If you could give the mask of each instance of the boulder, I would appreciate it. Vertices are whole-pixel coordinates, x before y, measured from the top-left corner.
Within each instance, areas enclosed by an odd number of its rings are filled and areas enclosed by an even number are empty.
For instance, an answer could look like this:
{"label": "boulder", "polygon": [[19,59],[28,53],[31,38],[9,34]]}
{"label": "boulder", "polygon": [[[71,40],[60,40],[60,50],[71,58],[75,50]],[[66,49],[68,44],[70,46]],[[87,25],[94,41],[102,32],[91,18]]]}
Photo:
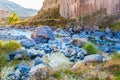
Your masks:
{"label": "boulder", "polygon": [[120,51],[120,44],[116,44],[118,45],[115,45],[114,49],[115,47],[115,50]]}
{"label": "boulder", "polygon": [[101,37],[106,35],[105,34],[104,32],[96,31],[95,31],[93,35],[93,36],[97,37]]}
{"label": "boulder", "polygon": [[108,26],[105,30],[106,33],[110,33],[111,31],[111,30]]}
{"label": "boulder", "polygon": [[39,64],[44,63],[41,59],[40,57],[36,57],[36,59],[34,61],[34,66],[38,65]]}
{"label": "boulder", "polygon": [[86,56],[85,57],[83,61],[83,62],[87,63],[92,62],[103,62],[103,57],[99,54],[95,54]]}
{"label": "boulder", "polygon": [[39,69],[43,69],[48,68],[43,64],[38,64],[40,65],[33,66],[29,72],[28,75],[33,76]]}
{"label": "boulder", "polygon": [[28,64],[21,63],[15,67],[15,70],[20,70],[20,71],[22,75],[26,75],[30,70],[31,69],[30,66],[26,65]]}
{"label": "boulder", "polygon": [[75,62],[76,61],[75,57],[71,57],[70,60],[71,62]]}
{"label": "boulder", "polygon": [[52,50],[49,45],[48,45],[44,47],[44,52],[47,53],[51,53]]}
{"label": "boulder", "polygon": [[68,58],[63,55],[65,54],[61,53],[52,53],[54,54],[50,54],[43,56],[42,60],[47,64],[54,70],[62,70],[70,68],[72,65],[72,64]]}
{"label": "boulder", "polygon": [[24,50],[16,50],[18,51],[11,52],[8,57],[8,61],[12,60],[13,59],[21,59],[23,55],[22,54],[22,53],[26,53],[28,51]]}
{"label": "boulder", "polygon": [[37,44],[33,41],[35,40],[25,39],[20,42],[22,45],[23,46],[26,48],[29,48],[35,46]]}
{"label": "boulder", "polygon": [[54,40],[55,38],[55,36],[51,29],[47,26],[41,26],[37,28],[36,29],[32,34],[31,37],[32,38],[38,43],[44,43],[48,41],[49,40]]}
{"label": "boulder", "polygon": [[74,38],[71,43],[76,46],[78,46],[82,47],[86,42],[87,44],[87,39],[83,38]]}
{"label": "boulder", "polygon": [[120,32],[117,32],[117,36],[120,40]]}
{"label": "boulder", "polygon": [[79,59],[83,60],[84,58],[87,54],[88,53],[84,50],[80,50],[82,51],[78,52],[76,57]]}
{"label": "boulder", "polygon": [[24,56],[27,57],[31,57],[29,58],[33,59],[37,57],[42,57],[44,53],[44,51],[37,50],[33,49],[27,49],[27,54],[26,52]]}

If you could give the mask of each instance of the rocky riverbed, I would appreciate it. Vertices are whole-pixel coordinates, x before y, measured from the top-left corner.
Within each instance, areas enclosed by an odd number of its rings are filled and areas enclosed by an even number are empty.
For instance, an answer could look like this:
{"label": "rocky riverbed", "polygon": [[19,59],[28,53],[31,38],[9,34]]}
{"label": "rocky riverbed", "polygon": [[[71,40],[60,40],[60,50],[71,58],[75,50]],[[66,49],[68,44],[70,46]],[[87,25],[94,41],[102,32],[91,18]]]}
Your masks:
{"label": "rocky riverbed", "polygon": [[[21,43],[22,47],[23,48],[19,50],[14,52],[9,53],[9,56],[7,57],[7,61],[15,60],[19,60],[21,62],[18,65],[10,67],[3,67],[1,71],[1,75],[3,80],[30,80],[30,79],[38,70],[39,69],[43,69],[48,70],[45,68],[50,68],[50,69],[55,71],[67,69],[74,68],[79,64],[82,64],[92,62],[104,62],[111,59],[111,55],[115,52],[118,52],[119,54],[120,48],[120,32],[114,32],[112,31],[108,28],[103,32],[98,29],[83,29],[78,32],[74,31],[74,29],[70,28],[69,30],[57,29],[53,29],[47,26],[42,26],[35,29],[16,29],[9,27],[0,29],[0,40],[7,41],[11,40],[15,40]],[[99,51],[95,54],[90,54],[85,50],[83,48],[84,45],[89,42],[96,45]],[[29,60],[23,61],[23,57],[25,59],[29,58]],[[72,80],[74,79],[69,79]]]}

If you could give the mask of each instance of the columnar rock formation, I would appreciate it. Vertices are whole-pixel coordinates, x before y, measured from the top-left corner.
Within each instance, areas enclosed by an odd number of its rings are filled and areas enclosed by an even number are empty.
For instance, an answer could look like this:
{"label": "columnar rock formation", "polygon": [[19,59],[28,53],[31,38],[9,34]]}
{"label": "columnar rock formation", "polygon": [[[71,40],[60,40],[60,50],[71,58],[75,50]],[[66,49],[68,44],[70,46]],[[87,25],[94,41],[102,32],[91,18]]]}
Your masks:
{"label": "columnar rock formation", "polygon": [[44,4],[42,9],[47,10],[51,8],[55,8],[59,7],[60,11],[59,9],[61,16],[62,16],[66,18],[79,18],[77,17],[88,15],[93,13],[101,9],[105,9],[106,13],[106,15],[111,15],[117,13],[119,13],[120,11],[120,0],[45,0],[44,3]]}
{"label": "columnar rock formation", "polygon": [[45,10],[47,10],[51,8],[58,8],[59,5],[59,1],[61,0],[45,0],[43,4],[43,5],[42,9]]}
{"label": "columnar rock formation", "polygon": [[61,0],[59,6],[60,4],[60,13],[63,17],[68,18],[77,18],[81,16],[85,16],[86,15],[91,14],[101,9],[105,9],[107,15],[111,15],[117,13],[119,13],[120,11],[120,0]]}

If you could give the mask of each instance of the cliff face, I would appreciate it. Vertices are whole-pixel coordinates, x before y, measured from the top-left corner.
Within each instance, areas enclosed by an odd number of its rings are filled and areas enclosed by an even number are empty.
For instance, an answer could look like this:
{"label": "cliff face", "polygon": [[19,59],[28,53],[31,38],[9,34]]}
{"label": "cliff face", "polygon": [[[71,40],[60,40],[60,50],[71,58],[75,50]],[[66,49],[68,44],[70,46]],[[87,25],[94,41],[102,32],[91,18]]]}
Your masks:
{"label": "cliff face", "polygon": [[5,25],[9,23],[9,18],[8,18],[10,14],[8,11],[0,10],[0,25]]}
{"label": "cliff face", "polygon": [[45,10],[47,10],[51,8],[57,8],[59,5],[59,1],[61,0],[45,0],[43,4],[43,5],[42,9]]}
{"label": "cliff face", "polygon": [[8,18],[10,14],[8,11],[0,10],[0,19],[3,18]]}
{"label": "cliff face", "polygon": [[88,15],[93,13],[101,9],[105,9],[106,15],[112,15],[120,12],[120,0],[45,0],[44,3],[44,4],[42,9],[47,10],[51,8],[54,8],[59,7],[60,10],[59,11],[62,17],[69,18],[79,18],[77,17]]}
{"label": "cliff face", "polygon": [[[81,16],[85,16],[86,15],[91,14],[101,9],[105,9],[106,14],[109,15],[116,14],[114,13],[119,13],[120,11],[120,0],[61,0],[60,7],[60,13],[63,17],[70,18],[76,18]],[[66,8],[67,10],[68,11],[65,10]]]}

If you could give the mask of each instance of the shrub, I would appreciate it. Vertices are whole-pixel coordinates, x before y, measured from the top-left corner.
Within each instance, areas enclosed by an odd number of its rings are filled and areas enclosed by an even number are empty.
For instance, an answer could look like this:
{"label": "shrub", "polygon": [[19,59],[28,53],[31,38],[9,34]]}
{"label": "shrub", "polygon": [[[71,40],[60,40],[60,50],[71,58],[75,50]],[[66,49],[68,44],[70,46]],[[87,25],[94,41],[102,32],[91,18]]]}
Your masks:
{"label": "shrub", "polygon": [[10,14],[9,19],[10,24],[13,24],[17,21],[21,21],[20,20],[16,12],[12,13],[14,14]]}
{"label": "shrub", "polygon": [[117,76],[115,80],[120,80],[120,75],[118,76]]}
{"label": "shrub", "polygon": [[0,55],[2,52],[1,48],[2,50],[2,43],[3,43],[1,39],[0,42]]}
{"label": "shrub", "polygon": [[1,39],[0,42],[0,48],[1,48],[3,43]]}
{"label": "shrub", "polygon": [[0,53],[0,67],[6,66],[7,63],[6,59],[7,55],[3,54]]}
{"label": "shrub", "polygon": [[15,41],[9,41],[5,43],[2,47],[2,52],[5,53],[9,53],[17,50],[21,48],[21,44],[20,44]]}
{"label": "shrub", "polygon": [[113,54],[113,59],[120,59],[120,54],[116,53]]}
{"label": "shrub", "polygon": [[89,42],[87,43],[83,46],[83,49],[87,51],[88,54],[97,54],[98,52],[98,51],[97,47],[93,44]]}
{"label": "shrub", "polygon": [[60,71],[56,71],[54,72],[53,72],[51,76],[52,76],[57,79],[61,79],[62,77],[62,72]]}

